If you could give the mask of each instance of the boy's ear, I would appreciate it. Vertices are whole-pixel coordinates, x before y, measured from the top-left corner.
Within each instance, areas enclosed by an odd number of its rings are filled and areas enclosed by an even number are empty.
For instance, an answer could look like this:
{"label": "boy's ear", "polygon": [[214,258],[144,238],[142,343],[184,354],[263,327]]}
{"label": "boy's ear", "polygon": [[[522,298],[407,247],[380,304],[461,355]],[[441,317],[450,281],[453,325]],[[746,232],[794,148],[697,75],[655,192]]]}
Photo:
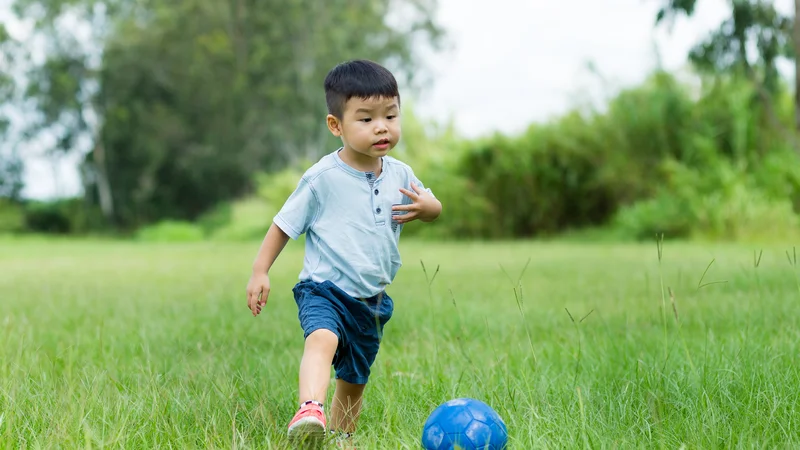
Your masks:
{"label": "boy's ear", "polygon": [[333,114],[328,114],[326,118],[328,128],[333,135],[337,137],[341,136],[341,123]]}

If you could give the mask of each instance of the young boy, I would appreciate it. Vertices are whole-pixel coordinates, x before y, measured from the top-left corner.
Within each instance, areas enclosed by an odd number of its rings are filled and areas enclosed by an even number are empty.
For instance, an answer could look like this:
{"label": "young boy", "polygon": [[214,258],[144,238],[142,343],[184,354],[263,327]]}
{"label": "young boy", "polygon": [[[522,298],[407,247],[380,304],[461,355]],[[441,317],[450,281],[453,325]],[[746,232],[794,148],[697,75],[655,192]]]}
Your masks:
{"label": "young boy", "polygon": [[400,98],[395,78],[387,69],[371,61],[357,60],[339,64],[328,73],[324,84],[328,109],[327,126],[333,135],[341,138],[342,147],[326,155],[304,173],[295,190],[274,218],[258,252],[247,288],[248,307],[256,317],[266,304],[270,291],[269,270],[288,241],[306,233],[304,265],[293,291],[305,342],[299,370],[299,409],[287,427],[290,440],[325,437],[326,421],[323,405],[326,400],[331,365],[335,367],[336,383],[331,410],[330,431],[348,437],[354,432],[360,411],[362,395],[379,348],[384,326],[393,314],[394,302],[385,292],[401,265],[398,242],[404,224],[416,220],[430,222],[440,216],[442,205],[414,174],[409,166],[387,155],[397,144],[401,136],[400,115]]}

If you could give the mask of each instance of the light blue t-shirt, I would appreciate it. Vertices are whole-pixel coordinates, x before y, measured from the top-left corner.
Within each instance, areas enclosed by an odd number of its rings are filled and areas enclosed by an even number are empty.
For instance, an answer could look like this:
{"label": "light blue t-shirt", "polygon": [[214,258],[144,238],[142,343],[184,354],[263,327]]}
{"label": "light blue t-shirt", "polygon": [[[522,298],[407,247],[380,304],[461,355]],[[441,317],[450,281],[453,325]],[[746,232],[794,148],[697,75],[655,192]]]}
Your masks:
{"label": "light blue t-shirt", "polygon": [[317,282],[330,281],[355,298],[371,297],[381,292],[391,283],[402,264],[398,248],[399,239],[403,226],[392,221],[392,205],[413,203],[399,188],[411,190],[411,183],[432,194],[414,174],[410,166],[391,157],[382,157],[382,173],[376,178],[373,172],[362,172],[344,163],[337,150],[323,157],[305,172],[295,189],[273,220],[294,241],[305,232],[306,236],[304,264],[298,279],[310,279]]}

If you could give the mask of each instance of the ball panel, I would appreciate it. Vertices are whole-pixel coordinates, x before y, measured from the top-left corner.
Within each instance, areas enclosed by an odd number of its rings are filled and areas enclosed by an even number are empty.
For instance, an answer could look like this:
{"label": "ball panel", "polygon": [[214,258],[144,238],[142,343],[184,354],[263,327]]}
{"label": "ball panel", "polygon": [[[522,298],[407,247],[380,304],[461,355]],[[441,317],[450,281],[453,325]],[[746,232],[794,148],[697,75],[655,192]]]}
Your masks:
{"label": "ball panel", "polygon": [[468,437],[462,433],[455,433],[453,434],[449,434],[448,436],[451,440],[453,444],[452,450],[484,450],[479,447],[475,447]]}
{"label": "ball panel", "polygon": [[438,423],[433,423],[425,427],[423,434],[422,444],[426,450],[438,450],[442,448],[442,444],[445,438],[445,432],[441,428]]}
{"label": "ball panel", "polygon": [[496,415],[493,410],[484,403],[476,400],[470,403],[469,407],[473,417],[474,418],[489,425],[495,419]]}
{"label": "ball panel", "polygon": [[453,450],[454,448],[454,443],[451,436],[445,434],[441,444],[439,448],[436,450]]}
{"label": "ball panel", "polygon": [[489,445],[493,443],[492,438],[493,431],[491,427],[484,422],[473,420],[463,433],[466,438],[472,443],[474,448],[479,449],[484,449]]}
{"label": "ball panel", "polygon": [[504,423],[501,421],[499,422],[495,422],[490,425],[491,432],[491,441],[496,450],[503,450],[507,448],[508,435],[506,427]]}
{"label": "ball panel", "polygon": [[447,407],[454,407],[458,406],[462,407],[464,406],[468,406],[472,400],[473,399],[465,398],[456,398],[458,399],[453,399],[446,402],[443,405]]}
{"label": "ball panel", "polygon": [[447,409],[437,421],[437,422],[447,434],[461,433],[469,424],[473,419],[468,409],[457,407],[458,408]]}

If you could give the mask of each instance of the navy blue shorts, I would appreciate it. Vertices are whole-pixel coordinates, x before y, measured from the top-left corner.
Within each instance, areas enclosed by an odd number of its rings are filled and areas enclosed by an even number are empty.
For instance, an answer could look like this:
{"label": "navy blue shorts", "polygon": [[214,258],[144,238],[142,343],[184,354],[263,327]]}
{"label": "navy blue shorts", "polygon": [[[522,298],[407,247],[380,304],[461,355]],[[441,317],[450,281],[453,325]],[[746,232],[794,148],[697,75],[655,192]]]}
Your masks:
{"label": "navy blue shorts", "polygon": [[293,289],[294,297],[298,307],[298,315],[305,339],[313,332],[319,329],[331,330],[339,339],[338,345],[333,361],[336,377],[352,384],[366,384],[370,374],[370,369],[377,355],[384,327],[392,315],[394,307],[393,301],[385,292],[366,299],[355,299],[329,281],[319,283],[308,280],[297,283]]}

